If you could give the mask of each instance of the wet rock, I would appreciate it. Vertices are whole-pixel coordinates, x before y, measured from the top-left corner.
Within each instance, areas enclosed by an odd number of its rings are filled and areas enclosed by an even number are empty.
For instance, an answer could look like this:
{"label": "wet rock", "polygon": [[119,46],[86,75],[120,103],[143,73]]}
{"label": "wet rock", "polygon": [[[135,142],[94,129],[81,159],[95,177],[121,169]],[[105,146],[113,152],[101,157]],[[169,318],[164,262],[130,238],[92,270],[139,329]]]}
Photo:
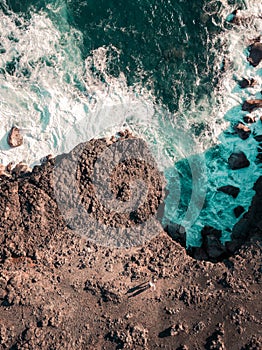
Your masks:
{"label": "wet rock", "polygon": [[250,51],[249,57],[247,59],[250,63],[251,65],[255,67],[259,65],[259,64],[262,59],[262,43],[258,42],[256,42],[252,44],[249,49]]}
{"label": "wet rock", "polygon": [[244,116],[243,120],[245,123],[249,123],[249,124],[253,123],[257,122],[256,121],[255,117],[249,115],[245,115],[247,116]]}
{"label": "wet rock", "polygon": [[234,129],[241,139],[245,140],[250,136],[251,132],[250,128],[245,125],[241,123],[237,124],[234,128]]}
{"label": "wet rock", "polygon": [[21,146],[23,143],[23,138],[21,134],[20,135],[20,130],[16,127],[12,127],[11,131],[9,132],[7,141],[10,147],[14,147],[13,148]]}
{"label": "wet rock", "polygon": [[184,227],[175,223],[171,223],[171,221],[165,228],[165,230],[170,237],[174,240],[178,242],[184,247],[186,247],[186,232]]}
{"label": "wet rock", "polygon": [[244,168],[249,166],[250,164],[250,163],[246,156],[244,152],[240,151],[232,153],[228,160],[229,167],[233,170],[236,170]]}
{"label": "wet rock", "polygon": [[220,239],[222,235],[222,231],[209,226],[205,226],[201,232],[202,239],[202,243],[201,248],[203,248],[206,253],[211,261],[215,261],[219,258],[220,258],[226,253],[226,249],[224,245],[221,243]]}
{"label": "wet rock", "polygon": [[219,191],[227,194],[233,196],[231,197],[236,198],[238,195],[240,191],[241,190],[237,187],[230,185],[225,185],[227,186],[223,186],[217,189]]}
{"label": "wet rock", "polygon": [[244,207],[240,205],[241,206],[236,206],[238,207],[234,208],[234,213],[236,218],[237,218],[242,215],[245,211]]}
{"label": "wet rock", "polygon": [[240,82],[239,80],[239,85],[243,90],[243,88],[254,87],[257,83],[258,82],[254,79],[253,78],[249,79],[243,78]]}
{"label": "wet rock", "polygon": [[255,109],[262,108],[262,100],[260,99],[256,99],[252,100],[247,100],[243,103],[242,108],[243,111],[246,111],[251,112],[255,110]]}

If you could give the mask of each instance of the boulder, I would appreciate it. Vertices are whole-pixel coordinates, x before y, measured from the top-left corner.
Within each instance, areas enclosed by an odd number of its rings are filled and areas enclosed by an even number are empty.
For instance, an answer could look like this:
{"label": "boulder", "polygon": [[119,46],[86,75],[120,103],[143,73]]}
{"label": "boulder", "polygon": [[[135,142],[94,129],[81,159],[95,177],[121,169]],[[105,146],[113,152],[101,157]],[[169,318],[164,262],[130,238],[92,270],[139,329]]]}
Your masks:
{"label": "boulder", "polygon": [[217,189],[219,191],[227,194],[233,196],[231,197],[236,198],[238,195],[240,191],[241,190],[237,187],[230,185],[225,185],[227,186],[223,186]]}
{"label": "boulder", "polygon": [[239,80],[239,86],[242,88],[254,87],[257,83],[257,81],[252,78],[250,79],[243,78],[240,82]]}
{"label": "boulder", "polygon": [[250,164],[250,163],[246,156],[244,152],[240,151],[232,153],[228,160],[229,167],[233,170],[236,170],[244,168],[249,166]]}
{"label": "boulder", "polygon": [[247,59],[250,64],[255,67],[258,66],[262,59],[262,43],[259,42],[255,42],[249,47],[250,53],[248,58]]}
{"label": "boulder", "polygon": [[10,147],[18,147],[22,145],[23,143],[23,137],[20,133],[20,130],[16,127],[12,127],[11,131],[9,132],[7,141]]}
{"label": "boulder", "polygon": [[234,129],[241,139],[245,140],[250,136],[251,132],[250,128],[247,126],[241,123],[237,124],[234,128]]}
{"label": "boulder", "polygon": [[247,100],[243,103],[242,108],[243,111],[247,111],[250,112],[254,111],[255,109],[262,108],[262,99],[255,99],[253,100]]}

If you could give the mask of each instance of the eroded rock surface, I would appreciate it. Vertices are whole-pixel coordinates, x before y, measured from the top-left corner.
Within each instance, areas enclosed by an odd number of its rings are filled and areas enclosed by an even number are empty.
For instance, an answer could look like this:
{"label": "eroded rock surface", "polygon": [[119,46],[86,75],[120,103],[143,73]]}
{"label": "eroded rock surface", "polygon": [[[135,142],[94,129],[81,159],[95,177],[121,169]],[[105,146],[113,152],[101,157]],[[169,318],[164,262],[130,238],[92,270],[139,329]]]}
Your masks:
{"label": "eroded rock surface", "polygon": [[[205,349],[222,348],[236,350],[254,347],[261,348],[260,304],[261,300],[261,236],[262,180],[255,187],[257,194],[249,211],[240,222],[238,248],[236,255],[215,264],[209,261],[198,261],[188,255],[183,247],[174,241],[159,227],[143,244],[126,247],[103,246],[71,229],[68,222],[69,212],[68,206],[65,214],[57,204],[54,187],[54,167],[67,159],[74,159],[74,153],[53,159],[48,159],[43,165],[34,167],[32,173],[15,175],[11,178],[1,177],[0,219],[0,349],[31,349],[35,350],[64,349],[72,350],[149,349]],[[99,218],[103,224],[112,218],[107,211],[103,212],[90,191],[84,192],[89,185],[89,170],[93,160],[97,159],[97,151],[103,149],[108,141],[102,140],[89,142],[87,159],[82,153],[76,176],[83,202],[85,208],[89,209],[88,202],[97,205],[93,218]],[[154,179],[148,178],[148,193],[160,193],[146,198],[152,203],[144,206],[139,218],[145,219],[158,214],[157,205],[161,205],[163,185],[161,173],[154,169]],[[129,191],[120,181],[112,181],[112,193],[118,193],[123,203],[128,203]],[[120,167],[113,167],[113,179],[132,178],[132,173]],[[131,167],[135,177],[140,175],[139,169]],[[124,225],[132,225],[125,217]],[[122,173],[121,177],[116,175],[118,170]],[[152,162],[147,169],[151,170]]]}

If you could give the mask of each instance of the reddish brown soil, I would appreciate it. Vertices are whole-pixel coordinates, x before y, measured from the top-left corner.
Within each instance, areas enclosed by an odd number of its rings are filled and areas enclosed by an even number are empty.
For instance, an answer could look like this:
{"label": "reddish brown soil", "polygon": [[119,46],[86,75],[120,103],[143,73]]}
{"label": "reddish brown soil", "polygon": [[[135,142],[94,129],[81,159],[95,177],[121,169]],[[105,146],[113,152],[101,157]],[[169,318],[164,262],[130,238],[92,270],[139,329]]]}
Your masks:
{"label": "reddish brown soil", "polygon": [[[196,260],[188,255],[183,247],[174,241],[158,226],[146,238],[144,244],[119,248],[100,246],[71,229],[62,216],[55,199],[52,179],[54,160],[48,160],[46,164],[35,168],[31,173],[1,180],[0,215],[0,349],[64,350],[135,349],[228,349],[233,350],[262,349],[261,316],[261,227],[262,190],[259,181],[256,188],[257,192],[249,212],[235,231],[236,247],[231,247],[232,256],[216,263]],[[163,199],[164,180],[152,163],[146,169],[154,174],[154,178],[148,177],[148,203],[130,219],[138,220],[135,224],[144,222],[151,216],[158,215],[157,210]],[[92,202],[95,208],[92,215],[104,223],[113,219],[115,227],[134,224],[125,215],[123,223],[100,208],[90,191],[86,191],[84,203]],[[129,196],[128,189],[116,179],[121,177],[115,170],[116,177],[112,187],[114,193],[120,193]],[[80,163],[80,175],[87,174],[84,164],[98,153],[87,153]],[[134,177],[140,174],[134,164]],[[96,144],[104,148],[105,140]],[[126,176],[130,179],[131,173],[127,171]],[[125,243],[119,237],[120,246]],[[59,163],[64,156],[57,159]]]}

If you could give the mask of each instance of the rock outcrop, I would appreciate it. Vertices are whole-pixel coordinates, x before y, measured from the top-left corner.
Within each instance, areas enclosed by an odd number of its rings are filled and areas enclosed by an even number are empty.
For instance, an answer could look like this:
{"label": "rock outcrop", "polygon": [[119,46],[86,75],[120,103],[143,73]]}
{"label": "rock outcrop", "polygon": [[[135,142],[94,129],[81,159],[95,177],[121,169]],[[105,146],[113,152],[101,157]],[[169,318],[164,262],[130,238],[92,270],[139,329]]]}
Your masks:
{"label": "rock outcrop", "polygon": [[[138,225],[159,214],[157,209],[164,195],[163,175],[158,171],[145,148],[143,153],[147,161],[143,163],[138,159],[136,168],[135,163],[126,163],[128,157],[118,166],[113,162],[113,167],[104,168],[103,155],[108,156],[107,151],[117,150],[114,146],[124,146],[124,139],[133,140],[132,135],[124,134],[117,140],[94,140],[82,145],[69,154],[46,160],[42,165],[33,167],[33,171],[0,178],[0,349],[28,349],[40,350],[57,349],[79,350],[94,349],[127,349],[148,350],[160,348],[179,349],[210,348],[243,349],[253,346],[261,347],[261,340],[258,336],[261,326],[259,321],[260,311],[257,306],[261,300],[261,260],[260,233],[262,189],[261,179],[255,187],[257,194],[249,211],[241,219],[236,244],[234,231],[231,252],[238,255],[230,257],[223,253],[228,247],[220,243],[220,231],[210,228],[203,230],[203,248],[200,252],[206,261],[197,260],[189,256],[181,245],[174,241],[156,224],[143,244],[124,245],[121,228]],[[117,218],[110,211],[106,201],[99,204],[105,206],[105,210],[101,209],[97,200],[102,194],[90,190],[90,181],[99,188],[101,177],[108,169],[112,169],[111,190],[126,210],[132,194],[123,182],[139,179],[141,167],[154,176],[145,177],[147,189],[140,206],[141,212],[136,216]],[[62,201],[68,196],[67,186],[72,189],[70,173],[73,173],[80,203],[90,215],[90,219],[100,220],[101,225],[107,225],[114,228],[119,236],[119,246],[111,245],[106,230],[84,235],[73,228],[76,207],[70,197],[63,208],[56,195],[65,192]],[[180,227],[174,226],[174,237],[180,233],[183,242],[186,232]],[[104,245],[98,244],[96,239],[104,235]],[[97,177],[93,177],[88,166],[97,171]],[[90,203],[97,207],[93,213]],[[133,237],[124,236],[126,241]]]}
{"label": "rock outcrop", "polygon": [[250,164],[250,163],[246,156],[244,152],[240,151],[239,151],[231,154],[228,160],[229,167],[233,170],[238,170],[249,166]]}

